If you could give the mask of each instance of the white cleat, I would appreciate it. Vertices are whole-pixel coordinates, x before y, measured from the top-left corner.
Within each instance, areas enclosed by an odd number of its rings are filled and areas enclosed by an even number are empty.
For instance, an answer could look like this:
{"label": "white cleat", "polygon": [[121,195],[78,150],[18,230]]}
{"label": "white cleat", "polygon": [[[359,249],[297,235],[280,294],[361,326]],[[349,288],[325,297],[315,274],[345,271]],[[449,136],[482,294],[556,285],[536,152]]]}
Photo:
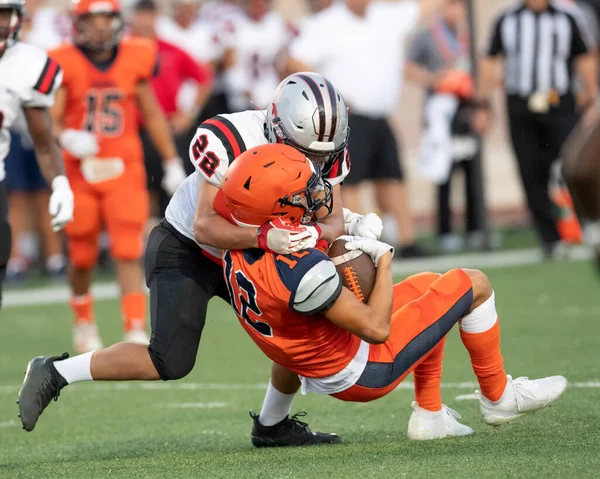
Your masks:
{"label": "white cleat", "polygon": [[125,341],[134,343],[139,344],[148,345],[150,341],[144,329],[133,329],[125,333]]}
{"label": "white cleat", "polygon": [[530,381],[527,377],[520,377],[513,380],[511,376],[507,375],[507,384],[504,392],[500,400],[494,403],[485,398],[479,391],[474,391],[480,402],[480,409],[484,422],[493,426],[498,426],[509,422],[526,413],[534,412],[550,405],[562,396],[567,386],[567,379],[562,376],[554,376]]}
{"label": "white cleat", "polygon": [[409,420],[407,437],[411,440],[424,440],[441,439],[449,437],[465,436],[473,434],[473,429],[458,422],[461,417],[460,414],[444,405],[440,411],[432,412],[419,407],[417,402],[413,401],[411,404],[413,411]]}
{"label": "white cleat", "polygon": [[98,332],[97,326],[92,323],[90,324],[82,324],[74,326],[73,333],[74,348],[78,354],[99,350],[103,348],[103,344]]}

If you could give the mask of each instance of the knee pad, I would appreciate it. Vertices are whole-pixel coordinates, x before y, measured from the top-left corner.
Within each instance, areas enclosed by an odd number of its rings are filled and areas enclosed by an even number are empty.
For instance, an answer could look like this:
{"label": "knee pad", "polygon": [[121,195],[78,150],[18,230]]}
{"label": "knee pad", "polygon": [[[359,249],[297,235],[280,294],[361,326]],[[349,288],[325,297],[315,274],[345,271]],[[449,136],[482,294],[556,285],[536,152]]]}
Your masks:
{"label": "knee pad", "polygon": [[78,268],[92,268],[96,263],[99,252],[99,249],[96,236],[91,237],[69,237],[68,243],[69,257],[71,264]]}
{"label": "knee pad", "polygon": [[111,235],[110,249],[112,257],[117,260],[137,260],[141,258],[143,251],[143,229],[136,227],[121,228],[116,234]]}
{"label": "knee pad", "polygon": [[160,352],[160,348],[153,346],[154,340],[152,339],[148,348],[151,359],[162,381],[164,381],[181,379],[188,375],[193,369],[195,362],[195,357],[191,357],[187,358],[182,355],[170,354],[164,354]]}

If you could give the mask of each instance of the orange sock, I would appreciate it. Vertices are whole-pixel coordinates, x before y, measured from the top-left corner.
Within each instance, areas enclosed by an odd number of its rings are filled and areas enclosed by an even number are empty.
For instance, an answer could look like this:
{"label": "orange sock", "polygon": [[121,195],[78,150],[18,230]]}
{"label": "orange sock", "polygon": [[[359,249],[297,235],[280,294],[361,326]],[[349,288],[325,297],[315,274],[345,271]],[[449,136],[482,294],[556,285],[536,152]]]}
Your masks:
{"label": "orange sock", "polygon": [[501,397],[505,389],[507,382],[506,374],[503,365],[503,359],[500,348],[500,328],[499,323],[497,319],[493,326],[489,329],[485,331],[477,333],[468,333],[462,330],[460,332],[461,338],[470,355],[472,366],[478,380],[482,394],[489,400],[493,402],[498,401]]}
{"label": "orange sock", "polygon": [[446,337],[444,337],[421,363],[417,366],[413,372],[415,389],[415,399],[420,407],[433,412],[440,411],[442,407],[442,402],[440,386],[441,386],[442,364]]}
{"label": "orange sock", "polygon": [[74,313],[75,319],[75,325],[90,324],[94,322],[93,309],[93,299],[90,293],[80,296],[76,296],[72,297],[70,301],[70,305]]}
{"label": "orange sock", "polygon": [[138,292],[140,293],[129,293],[124,295],[121,300],[122,312],[125,332],[128,332],[135,329],[145,329],[146,321],[146,297],[144,293]]}

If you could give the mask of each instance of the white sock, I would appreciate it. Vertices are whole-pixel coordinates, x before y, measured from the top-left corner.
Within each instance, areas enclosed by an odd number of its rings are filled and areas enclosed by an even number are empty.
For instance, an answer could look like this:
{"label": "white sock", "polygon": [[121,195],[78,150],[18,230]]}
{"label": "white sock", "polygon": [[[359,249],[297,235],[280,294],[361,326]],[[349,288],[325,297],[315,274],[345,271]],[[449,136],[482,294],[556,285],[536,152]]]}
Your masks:
{"label": "white sock", "polygon": [[286,394],[279,392],[272,384],[270,380],[269,383],[259,418],[259,422],[264,426],[272,426],[282,421],[290,414],[293,401],[295,394]]}
{"label": "white sock", "polygon": [[68,384],[85,381],[92,381],[93,379],[91,373],[91,359],[94,352],[90,352],[72,357],[64,360],[56,361],[53,364],[57,371],[64,377]]}
{"label": "white sock", "polygon": [[470,313],[462,318],[459,322],[459,328],[467,333],[482,333],[492,328],[496,322],[498,317],[495,305],[495,293],[492,291],[492,295],[482,304],[476,308]]}

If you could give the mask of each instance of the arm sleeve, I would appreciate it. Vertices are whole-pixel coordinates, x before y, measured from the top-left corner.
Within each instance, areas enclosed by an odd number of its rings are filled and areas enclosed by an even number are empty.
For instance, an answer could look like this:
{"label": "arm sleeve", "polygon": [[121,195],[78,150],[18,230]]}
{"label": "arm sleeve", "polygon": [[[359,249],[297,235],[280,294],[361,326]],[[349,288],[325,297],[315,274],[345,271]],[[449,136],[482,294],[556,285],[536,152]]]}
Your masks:
{"label": "arm sleeve", "polygon": [[572,29],[571,56],[574,57],[589,53],[594,45],[594,41],[589,26],[586,22],[581,9],[576,5],[574,5],[569,7],[569,17]]}
{"label": "arm sleeve", "polygon": [[211,83],[213,76],[211,68],[207,65],[201,63],[197,63],[191,56],[181,49],[178,49],[178,61],[181,69],[182,77],[186,79],[191,79],[202,85]]}
{"label": "arm sleeve", "polygon": [[36,58],[31,59],[32,63],[40,67],[35,69],[35,77],[33,85],[22,96],[21,100],[23,108],[46,108],[51,107],[54,103],[56,92],[61,85],[63,80],[63,70],[56,60],[44,54],[40,61]]}
{"label": "arm sleeve", "polygon": [[139,67],[140,68],[138,81],[152,80],[158,73],[160,65],[159,64],[159,58],[157,46],[155,42],[144,42],[144,45],[140,47],[136,54]]}
{"label": "arm sleeve", "polygon": [[226,172],[229,165],[229,159],[227,149],[220,139],[211,131],[200,126],[197,130],[189,146],[189,159],[195,167],[198,172],[213,186],[220,187],[224,178]]}
{"label": "arm sleeve", "polygon": [[503,47],[501,29],[502,23],[504,19],[504,15],[500,15],[494,23],[490,32],[490,37],[484,49],[484,55],[488,57],[496,57],[505,54],[504,45]]}
{"label": "arm sleeve", "polygon": [[410,43],[408,48],[407,55],[408,60],[412,62],[421,66],[426,66],[427,59],[426,38],[427,32],[424,30],[420,30]]}

